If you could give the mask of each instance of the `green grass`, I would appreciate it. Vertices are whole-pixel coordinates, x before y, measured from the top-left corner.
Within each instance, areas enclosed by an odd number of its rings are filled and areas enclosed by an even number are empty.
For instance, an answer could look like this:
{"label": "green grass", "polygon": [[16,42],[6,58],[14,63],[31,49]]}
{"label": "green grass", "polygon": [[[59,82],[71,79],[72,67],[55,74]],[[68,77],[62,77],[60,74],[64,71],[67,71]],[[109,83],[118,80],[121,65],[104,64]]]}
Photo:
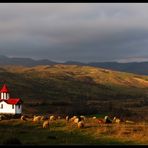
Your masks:
{"label": "green grass", "polygon": [[[55,121],[52,121],[49,128],[45,129],[42,128],[42,122],[38,123],[34,123],[31,121],[22,121],[19,119],[15,119],[0,121],[0,144],[3,144],[7,139],[16,137],[20,140],[22,144],[26,145],[91,145],[101,145],[99,144],[108,145],[121,145],[134,144],[138,144],[138,142],[130,137],[127,139],[121,136],[117,137],[113,132],[114,131],[115,133],[118,132],[118,126],[114,125],[112,125],[116,127],[109,126],[101,127],[95,122],[96,121],[89,118],[87,119],[85,128],[81,129],[78,129],[75,124],[69,122],[67,123],[64,119],[60,119]],[[142,143],[147,144],[147,140]],[[124,127],[120,127],[121,129]]]}

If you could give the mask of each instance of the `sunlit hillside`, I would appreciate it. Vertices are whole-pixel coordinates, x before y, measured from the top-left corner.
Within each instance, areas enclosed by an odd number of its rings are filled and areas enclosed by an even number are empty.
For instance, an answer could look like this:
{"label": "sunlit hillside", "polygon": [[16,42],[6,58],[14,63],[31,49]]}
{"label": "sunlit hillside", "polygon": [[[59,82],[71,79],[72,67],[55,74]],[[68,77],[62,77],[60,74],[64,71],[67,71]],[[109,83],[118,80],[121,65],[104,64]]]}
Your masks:
{"label": "sunlit hillside", "polygon": [[[58,64],[60,65],[48,66],[39,66],[33,67],[13,66],[7,66],[1,67],[1,74],[2,82],[6,80],[8,84],[9,83],[15,79],[15,76],[18,76],[18,81],[22,81],[19,79],[25,79],[29,81],[30,79],[30,82],[37,79],[40,80],[36,83],[40,83],[41,79],[43,81],[57,80],[62,82],[63,81],[72,82],[70,83],[77,82],[89,85],[100,85],[105,88],[105,87],[108,88],[112,86],[116,87],[116,86],[120,87],[140,89],[143,88],[143,90],[148,87],[148,76],[145,76],[128,73],[122,72],[113,71],[105,69],[86,66],[69,65],[64,65]],[[10,75],[12,75],[12,79],[9,82],[8,79],[11,79],[5,76]],[[62,86],[66,88],[66,85]],[[8,74],[6,75],[2,75],[4,74]],[[17,81],[13,83],[17,83]],[[25,81],[22,82],[25,83]],[[54,83],[50,84],[53,85],[53,84]],[[33,84],[32,87],[34,87]]]}
{"label": "sunlit hillside", "polygon": [[[8,87],[10,88],[11,96],[16,97],[21,97],[26,106],[28,102],[28,107],[24,107],[24,111],[29,112],[29,111],[36,112],[45,111],[51,112],[55,111],[68,112],[70,111],[74,112],[74,108],[77,107],[78,112],[96,113],[99,111],[108,111],[112,109],[116,108],[116,112],[122,111],[126,114],[127,108],[140,106],[144,107],[141,111],[146,110],[148,94],[148,76],[145,76],[128,73],[113,71],[105,69],[86,66],[66,65],[58,64],[60,65],[47,66],[26,67],[18,66],[4,66],[0,68],[1,87],[3,83],[7,83]],[[103,104],[107,107],[102,107]],[[128,110],[129,114],[132,111]],[[63,107],[63,109],[60,108]],[[135,108],[134,113],[136,109]]]}

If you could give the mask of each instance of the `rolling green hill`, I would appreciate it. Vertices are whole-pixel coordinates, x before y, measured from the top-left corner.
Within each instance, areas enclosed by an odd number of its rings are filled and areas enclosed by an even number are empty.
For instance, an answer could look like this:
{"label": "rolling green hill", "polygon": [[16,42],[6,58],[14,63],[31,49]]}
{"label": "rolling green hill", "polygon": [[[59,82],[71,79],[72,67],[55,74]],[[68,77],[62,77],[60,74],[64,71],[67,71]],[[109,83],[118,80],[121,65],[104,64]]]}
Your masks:
{"label": "rolling green hill", "polygon": [[[87,66],[67,65],[57,64],[59,65],[55,65],[49,66],[50,65],[42,66],[29,67],[17,66],[1,66],[0,71],[0,76],[1,84],[6,83],[10,90],[12,97],[20,97],[26,103],[40,103],[44,108],[48,104],[57,105],[58,103],[62,106],[67,106],[71,104],[80,105],[93,101],[98,101],[111,100],[109,101],[116,100],[135,99],[142,98],[147,99],[148,81],[148,76],[145,76],[127,73],[108,70],[107,69],[97,68]],[[34,107],[32,110],[36,108]]]}
{"label": "rolling green hill", "polygon": [[48,66],[25,67],[19,66],[9,66],[1,67],[0,72],[0,78],[2,83],[6,82],[10,88],[14,96],[20,96],[24,98],[55,99],[64,99],[68,98],[70,99],[87,98],[92,99],[106,98],[110,97],[115,99],[117,96],[122,98],[127,97],[144,96],[147,90],[148,86],[148,77],[144,76],[127,73],[112,71],[105,69],[91,67],[87,66],[65,65],[58,64],[60,65]]}
{"label": "rolling green hill", "polygon": [[65,65],[58,64],[60,65],[48,66],[25,67],[19,66],[7,66],[1,67],[0,72],[0,78],[2,83],[5,81],[10,89],[13,96],[19,96],[23,98],[30,99],[58,99],[56,100],[65,99],[79,99],[83,98],[87,99],[112,98],[137,97],[144,96],[147,94],[148,84],[148,76],[144,76],[127,73],[121,72],[112,71],[105,69],[91,67],[87,66]]}

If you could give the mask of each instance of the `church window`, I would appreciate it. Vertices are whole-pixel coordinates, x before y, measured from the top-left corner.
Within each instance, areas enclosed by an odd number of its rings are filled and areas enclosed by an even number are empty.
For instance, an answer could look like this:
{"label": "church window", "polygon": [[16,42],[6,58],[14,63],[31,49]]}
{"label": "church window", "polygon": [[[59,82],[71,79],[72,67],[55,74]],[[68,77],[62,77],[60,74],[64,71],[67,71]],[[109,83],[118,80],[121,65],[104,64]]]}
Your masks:
{"label": "church window", "polygon": [[12,109],[14,109],[14,105],[12,105]]}

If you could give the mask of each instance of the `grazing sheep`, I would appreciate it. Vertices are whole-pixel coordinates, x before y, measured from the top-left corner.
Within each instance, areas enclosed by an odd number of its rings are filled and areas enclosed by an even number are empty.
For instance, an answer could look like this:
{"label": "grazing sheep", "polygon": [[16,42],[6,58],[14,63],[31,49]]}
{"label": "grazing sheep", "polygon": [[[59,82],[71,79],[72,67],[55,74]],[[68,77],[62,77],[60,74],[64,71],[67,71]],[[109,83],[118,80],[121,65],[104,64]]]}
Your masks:
{"label": "grazing sheep", "polygon": [[92,119],[96,119],[95,115],[93,118],[92,116]]}
{"label": "grazing sheep", "polygon": [[40,121],[42,117],[40,116],[34,116],[33,121],[34,122],[39,122]]}
{"label": "grazing sheep", "polygon": [[74,117],[70,118],[70,121],[74,121],[77,117],[78,116],[72,116]]}
{"label": "grazing sheep", "polygon": [[112,123],[118,123],[118,125],[121,121],[121,119],[114,117],[112,121]]}
{"label": "grazing sheep", "polygon": [[37,117],[35,114],[33,117],[33,119]]}
{"label": "grazing sheep", "polygon": [[112,120],[107,116],[105,116],[104,119],[105,123],[112,123]]}
{"label": "grazing sheep", "polygon": [[25,116],[23,114],[21,117],[21,120],[26,121],[27,120]]}
{"label": "grazing sheep", "polygon": [[74,123],[78,123],[80,121],[79,118],[75,118],[74,121]]}
{"label": "grazing sheep", "polygon": [[51,121],[56,119],[54,115],[51,115],[49,119],[51,120]]}
{"label": "grazing sheep", "polygon": [[84,121],[79,121],[77,124],[78,129],[79,128],[83,128],[84,126]]}
{"label": "grazing sheep", "polygon": [[66,121],[69,121],[70,117],[69,119],[69,116],[66,116]]}
{"label": "grazing sheep", "polygon": [[81,115],[80,118],[81,120],[85,121],[86,119],[86,117]]}
{"label": "grazing sheep", "polygon": [[115,116],[112,121],[112,123],[115,123],[117,118]]}
{"label": "grazing sheep", "polygon": [[76,116],[71,117],[74,119],[78,117]]}
{"label": "grazing sheep", "polygon": [[50,121],[46,120],[43,122],[43,128],[48,128],[49,126],[49,122]]}
{"label": "grazing sheep", "polygon": [[116,120],[116,124],[117,122],[119,124],[121,121],[118,117]]}

